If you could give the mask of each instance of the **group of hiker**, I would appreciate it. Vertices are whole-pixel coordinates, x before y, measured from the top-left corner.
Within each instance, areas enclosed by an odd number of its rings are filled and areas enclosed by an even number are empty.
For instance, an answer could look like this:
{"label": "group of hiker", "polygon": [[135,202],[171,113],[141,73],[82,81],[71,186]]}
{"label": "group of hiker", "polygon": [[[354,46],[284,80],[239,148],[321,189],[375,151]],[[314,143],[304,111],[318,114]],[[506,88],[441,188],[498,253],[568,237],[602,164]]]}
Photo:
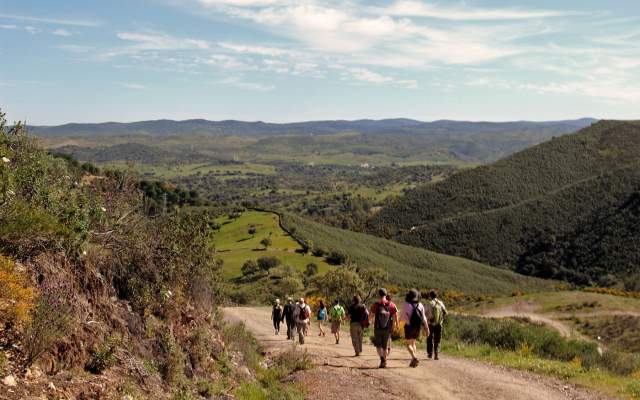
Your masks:
{"label": "group of hiker", "polygon": [[[419,365],[418,351],[416,343],[422,332],[427,339],[427,357],[437,361],[442,333],[442,325],[447,312],[444,304],[438,297],[436,290],[429,291],[426,305],[421,302],[421,293],[414,288],[407,292],[404,303],[400,312],[385,289],[381,287],[378,291],[379,299],[368,308],[359,295],[354,295],[350,305],[345,309],[339,300],[335,300],[328,309],[323,301],[319,302],[316,318],[320,338],[325,336],[325,324],[329,321],[331,332],[334,336],[336,345],[340,343],[341,325],[348,319],[351,339],[356,358],[362,353],[364,332],[373,323],[373,343],[380,358],[379,368],[386,368],[387,359],[391,351],[392,332],[399,331],[400,322],[404,322],[404,337],[407,349],[412,359],[409,366],[414,368]],[[276,335],[280,335],[280,324],[285,321],[288,340],[295,340],[296,335],[300,344],[304,344],[310,330],[311,322],[311,308],[302,297],[294,303],[293,298],[289,297],[283,307],[277,298],[271,313]]]}

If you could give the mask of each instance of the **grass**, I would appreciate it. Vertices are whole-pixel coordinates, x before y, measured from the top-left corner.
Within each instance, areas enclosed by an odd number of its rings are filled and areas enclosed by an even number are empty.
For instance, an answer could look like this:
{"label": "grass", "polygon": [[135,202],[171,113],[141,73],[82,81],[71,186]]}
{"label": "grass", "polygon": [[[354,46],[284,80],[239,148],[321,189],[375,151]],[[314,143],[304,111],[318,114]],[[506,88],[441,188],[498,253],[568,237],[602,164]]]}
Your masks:
{"label": "grass", "polygon": [[[299,243],[279,226],[277,214],[255,211],[246,211],[239,218],[231,219],[227,216],[221,218],[216,221],[222,226],[214,236],[214,244],[217,250],[217,254],[224,262],[222,271],[224,277],[228,280],[242,276],[241,267],[248,260],[256,260],[261,257],[268,256],[274,256],[281,260],[283,264],[287,264],[302,272],[310,262],[319,266],[319,273],[323,274],[330,268],[323,258],[295,251],[302,249]],[[266,237],[271,238],[272,244],[265,251],[260,241]],[[249,227],[255,227],[256,234],[249,234]]]}
{"label": "grass", "polygon": [[596,313],[604,315],[619,312],[638,312],[640,308],[640,299],[629,298],[603,294],[580,291],[554,291],[552,292],[545,292],[531,293],[516,297],[504,297],[496,298],[491,302],[483,302],[471,304],[460,309],[461,312],[476,314],[486,313],[491,310],[509,306],[514,306],[521,302],[535,308],[535,313],[548,314],[559,319],[568,318],[581,313]]}
{"label": "grass", "polygon": [[404,245],[388,240],[364,234],[339,229],[323,225],[286,213],[282,219],[283,225],[299,239],[313,243],[313,247],[327,252],[336,251],[348,256],[353,263],[368,267],[376,267],[384,269],[390,273],[391,283],[402,286],[435,287],[444,290],[454,290],[466,293],[488,295],[511,294],[515,289],[527,292],[553,290],[554,282],[531,278],[468,260],[436,253]]}
{"label": "grass", "polygon": [[566,380],[570,383],[598,390],[608,395],[632,399],[640,399],[640,386],[637,382],[640,378],[640,373],[628,376],[618,376],[600,369],[590,370],[584,368],[580,360],[568,361],[550,360],[520,352],[501,350],[486,344],[470,344],[445,339],[442,345],[442,352],[452,356],[468,358],[525,371],[548,375]]}

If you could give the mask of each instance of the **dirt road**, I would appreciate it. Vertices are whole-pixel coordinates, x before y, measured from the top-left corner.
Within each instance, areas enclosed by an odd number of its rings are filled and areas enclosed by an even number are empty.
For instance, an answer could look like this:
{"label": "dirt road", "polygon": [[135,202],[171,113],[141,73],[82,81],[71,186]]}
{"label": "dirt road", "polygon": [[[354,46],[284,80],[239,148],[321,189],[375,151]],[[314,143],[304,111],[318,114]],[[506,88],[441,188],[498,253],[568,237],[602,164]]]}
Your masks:
{"label": "dirt road", "polygon": [[[336,369],[354,381],[343,385],[340,397],[323,396],[322,392],[309,398],[321,400],[338,398],[342,400],[368,398],[350,393],[350,388],[359,388],[355,391],[366,390],[362,382],[369,381],[382,382],[398,390],[376,397],[387,399],[403,398],[408,393],[413,394],[415,399],[472,399],[476,400],[489,399],[493,400],[536,399],[552,400],[581,399],[605,399],[606,397],[571,386],[559,380],[502,368],[474,361],[443,356],[440,361],[427,360],[423,350],[420,367],[414,369],[408,367],[410,358],[404,348],[394,348],[391,354],[387,369],[381,370],[377,368],[379,360],[372,345],[365,344],[364,353],[359,357],[354,357],[348,334],[344,335],[340,344],[336,345],[329,333],[323,338],[317,337],[317,329],[314,325],[304,346],[313,357],[320,368]],[[291,347],[291,343],[286,340],[286,335],[275,336],[270,319],[270,310],[265,308],[238,308],[224,308],[225,318],[230,322],[243,322],[259,341],[273,352]],[[331,386],[331,381],[322,383]],[[326,393],[332,392],[328,388]]]}

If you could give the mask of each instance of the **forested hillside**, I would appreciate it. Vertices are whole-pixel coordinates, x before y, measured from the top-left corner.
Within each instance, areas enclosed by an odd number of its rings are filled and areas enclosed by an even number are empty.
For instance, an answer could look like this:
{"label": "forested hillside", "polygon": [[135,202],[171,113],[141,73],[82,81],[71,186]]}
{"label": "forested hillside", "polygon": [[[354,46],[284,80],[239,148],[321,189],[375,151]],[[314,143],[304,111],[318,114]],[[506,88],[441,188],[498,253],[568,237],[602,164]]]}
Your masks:
{"label": "forested hillside", "polygon": [[582,284],[595,283],[606,285],[625,284],[630,288],[636,285],[639,261],[636,245],[638,239],[637,216],[637,200],[640,187],[640,125],[633,122],[602,121],[575,134],[555,139],[490,165],[461,172],[442,182],[411,191],[377,214],[369,223],[369,229],[379,235],[394,238],[404,243],[471,258],[495,265],[508,265],[523,273],[549,278],[559,278]]}

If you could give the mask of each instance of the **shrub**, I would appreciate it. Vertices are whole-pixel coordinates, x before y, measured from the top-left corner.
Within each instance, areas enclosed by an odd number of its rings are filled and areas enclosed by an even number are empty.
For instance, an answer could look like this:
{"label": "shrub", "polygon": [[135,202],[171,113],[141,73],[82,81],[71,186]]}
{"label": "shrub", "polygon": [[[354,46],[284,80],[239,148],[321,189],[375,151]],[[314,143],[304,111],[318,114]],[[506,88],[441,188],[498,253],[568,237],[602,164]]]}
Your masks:
{"label": "shrub", "polygon": [[261,268],[260,267],[256,261],[252,260],[247,260],[243,265],[241,268],[241,273],[242,271],[243,276],[248,277],[252,276],[259,272]]}
{"label": "shrub", "polygon": [[85,366],[86,370],[94,374],[99,374],[115,365],[117,361],[116,351],[121,342],[120,338],[115,336],[108,339],[91,352],[91,357]]}
{"label": "shrub", "polygon": [[335,265],[341,265],[345,263],[347,259],[346,255],[340,252],[336,251],[332,251],[329,255],[327,255],[325,259],[328,264]]}
{"label": "shrub", "polygon": [[26,326],[24,334],[24,341],[26,356],[26,361],[29,366],[32,363],[39,357],[53,346],[55,342],[66,334],[70,326],[72,313],[75,302],[75,298],[71,289],[63,286],[51,283],[47,283],[40,288],[40,293],[30,321]]}
{"label": "shrub", "polygon": [[185,364],[186,358],[175,338],[172,331],[169,328],[160,333],[159,344],[160,349],[163,356],[159,364],[159,371],[165,381],[171,385],[175,385],[181,382],[184,377]]}
{"label": "shrub", "polygon": [[26,273],[20,272],[15,269],[15,264],[8,259],[0,255],[0,320],[7,324],[20,326],[29,321],[30,313],[34,306],[35,294],[35,290],[30,284],[29,279]]}

